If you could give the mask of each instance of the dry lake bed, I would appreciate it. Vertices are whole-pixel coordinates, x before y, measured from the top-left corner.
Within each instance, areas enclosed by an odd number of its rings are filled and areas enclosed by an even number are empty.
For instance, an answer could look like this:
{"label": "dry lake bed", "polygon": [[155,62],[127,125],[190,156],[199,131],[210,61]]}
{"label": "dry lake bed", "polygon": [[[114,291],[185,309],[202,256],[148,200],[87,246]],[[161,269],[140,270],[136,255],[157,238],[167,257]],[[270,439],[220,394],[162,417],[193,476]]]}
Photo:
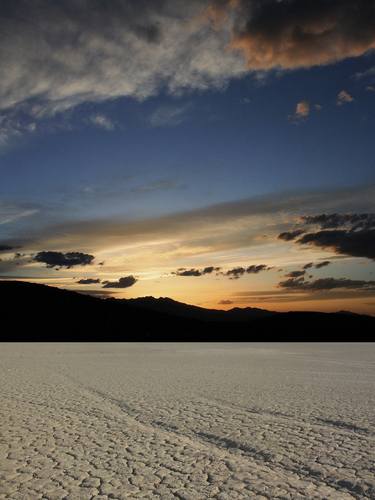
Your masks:
{"label": "dry lake bed", "polygon": [[276,499],[332,499],[375,498],[375,344],[192,344],[35,343],[33,344],[0,344],[0,499],[104,499],[108,498],[191,499],[217,498],[230,500],[239,498]]}

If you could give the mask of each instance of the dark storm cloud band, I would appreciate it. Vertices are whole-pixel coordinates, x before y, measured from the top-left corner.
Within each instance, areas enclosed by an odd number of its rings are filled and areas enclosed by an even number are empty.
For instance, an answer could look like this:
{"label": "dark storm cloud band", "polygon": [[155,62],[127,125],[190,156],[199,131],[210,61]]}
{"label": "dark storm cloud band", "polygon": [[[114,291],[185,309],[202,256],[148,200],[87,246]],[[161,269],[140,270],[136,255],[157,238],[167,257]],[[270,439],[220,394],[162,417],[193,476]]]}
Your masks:
{"label": "dark storm cloud band", "polygon": [[[321,214],[310,216],[304,216],[300,219],[304,225],[316,225],[322,229],[315,232],[305,233],[305,230],[295,230],[279,234],[278,238],[287,241],[294,241],[300,245],[307,245],[330,249],[338,254],[356,257],[363,257],[375,260],[375,214],[371,213],[347,214],[334,214]],[[314,266],[319,268],[329,264],[329,260]],[[304,234],[297,240],[299,234]],[[305,269],[312,266],[308,265]]]}
{"label": "dark storm cloud band", "polygon": [[241,17],[237,22],[231,46],[242,50],[246,55],[248,68],[254,70],[266,70],[276,68],[291,69],[308,67],[333,63],[349,57],[357,57],[375,48],[375,3],[371,0],[290,0],[286,1],[270,0],[238,0],[238,7]]}
{"label": "dark storm cloud band", "polygon": [[329,230],[325,231],[319,231],[315,233],[307,233],[296,242],[302,245],[311,245],[323,248],[329,248],[335,251],[336,253],[356,257],[364,257],[375,260],[375,230],[348,231],[342,230]]}

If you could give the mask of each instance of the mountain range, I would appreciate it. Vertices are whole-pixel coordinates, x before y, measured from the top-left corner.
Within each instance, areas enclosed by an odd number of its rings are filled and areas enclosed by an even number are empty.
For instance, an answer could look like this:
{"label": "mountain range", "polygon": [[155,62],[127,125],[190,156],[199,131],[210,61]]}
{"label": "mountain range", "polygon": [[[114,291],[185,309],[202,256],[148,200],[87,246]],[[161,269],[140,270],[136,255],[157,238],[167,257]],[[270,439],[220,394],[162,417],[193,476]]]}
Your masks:
{"label": "mountain range", "polygon": [[369,336],[375,332],[375,317],[345,312],[328,313],[316,312],[278,312],[255,308],[234,308],[228,311],[202,308],[175,301],[169,298],[146,297],[133,299],[102,298],[39,284],[18,281],[2,280],[0,286],[1,322],[1,340],[6,341],[341,341],[345,340],[354,341],[371,340]]}

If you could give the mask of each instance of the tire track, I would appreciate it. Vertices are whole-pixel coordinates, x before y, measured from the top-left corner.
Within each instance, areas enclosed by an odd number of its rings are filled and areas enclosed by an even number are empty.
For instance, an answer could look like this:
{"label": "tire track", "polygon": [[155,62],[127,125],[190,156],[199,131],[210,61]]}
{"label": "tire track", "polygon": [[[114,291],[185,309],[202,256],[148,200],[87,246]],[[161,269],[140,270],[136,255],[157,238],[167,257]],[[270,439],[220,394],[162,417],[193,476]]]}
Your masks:
{"label": "tire track", "polygon": [[[220,460],[231,460],[253,468],[259,466],[266,466],[273,477],[278,476],[280,480],[285,481],[285,474],[297,475],[302,481],[307,479],[318,487],[323,486],[330,488],[336,492],[346,493],[357,500],[365,498],[375,498],[375,492],[370,485],[362,485],[350,481],[345,478],[325,476],[317,470],[295,460],[291,457],[287,457],[291,465],[273,461],[274,455],[241,442],[213,434],[198,431],[187,434],[181,431],[177,426],[158,420],[144,422],[141,418],[141,413],[122,400],[114,397],[105,392],[83,384],[69,375],[64,375],[89,394],[113,405],[129,418],[148,431],[167,435],[168,439],[172,436],[182,442],[201,451],[204,450],[212,455],[212,451]],[[273,411],[270,416],[282,418],[286,416],[288,420],[296,422],[296,420],[287,415],[275,415]],[[262,413],[252,409],[248,412],[261,416]],[[268,416],[269,412],[263,412]],[[180,446],[177,441],[176,446]]]}

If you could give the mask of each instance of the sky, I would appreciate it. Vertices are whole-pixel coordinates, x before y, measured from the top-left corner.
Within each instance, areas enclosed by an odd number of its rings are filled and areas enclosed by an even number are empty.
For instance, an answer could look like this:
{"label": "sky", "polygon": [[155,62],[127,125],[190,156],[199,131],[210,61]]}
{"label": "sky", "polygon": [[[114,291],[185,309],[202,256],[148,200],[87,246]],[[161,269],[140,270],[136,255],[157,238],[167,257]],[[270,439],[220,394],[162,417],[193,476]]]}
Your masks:
{"label": "sky", "polygon": [[369,0],[125,0],[62,0],[56,3],[45,0],[2,0],[0,12],[0,279],[17,279],[66,288],[103,297],[167,296],[184,302],[212,308],[257,307],[281,311],[290,310],[350,311],[375,315],[375,1]]}

